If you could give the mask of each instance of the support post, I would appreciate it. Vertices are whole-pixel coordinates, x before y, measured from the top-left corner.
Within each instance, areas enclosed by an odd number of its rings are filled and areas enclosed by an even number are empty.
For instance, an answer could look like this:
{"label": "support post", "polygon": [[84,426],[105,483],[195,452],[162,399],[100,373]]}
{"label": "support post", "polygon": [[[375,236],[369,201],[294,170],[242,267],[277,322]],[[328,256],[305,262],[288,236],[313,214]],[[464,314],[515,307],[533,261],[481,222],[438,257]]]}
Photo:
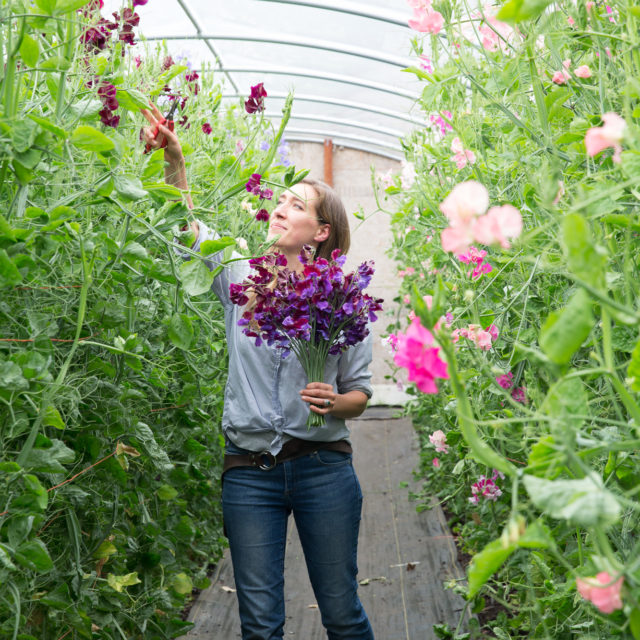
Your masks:
{"label": "support post", "polygon": [[324,182],[329,186],[333,187],[333,144],[332,140],[328,138],[324,140]]}

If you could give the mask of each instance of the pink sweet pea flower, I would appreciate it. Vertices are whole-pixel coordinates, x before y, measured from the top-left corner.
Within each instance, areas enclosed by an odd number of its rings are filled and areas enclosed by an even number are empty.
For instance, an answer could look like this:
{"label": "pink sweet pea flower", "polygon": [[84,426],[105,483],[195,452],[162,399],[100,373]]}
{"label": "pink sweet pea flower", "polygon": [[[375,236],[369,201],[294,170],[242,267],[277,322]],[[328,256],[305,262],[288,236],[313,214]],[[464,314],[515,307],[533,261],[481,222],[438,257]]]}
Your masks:
{"label": "pink sweet pea flower", "polygon": [[511,205],[507,204],[499,207],[494,207],[490,208],[487,214],[477,219],[474,224],[473,231],[476,241],[486,245],[499,244],[503,248],[508,249],[510,246],[508,239],[517,238],[522,231],[523,226],[522,217],[519,211]]}
{"label": "pink sweet pea flower", "polygon": [[455,155],[450,159],[455,162],[458,169],[462,169],[468,164],[466,163],[474,164],[476,159],[475,155],[472,151],[464,149],[459,137],[455,137],[452,141],[451,146],[451,150]]}
{"label": "pink sweet pea flower", "polygon": [[477,265],[473,270],[471,275],[472,279],[478,279],[481,275],[489,273],[493,270],[492,265],[486,262],[484,262]]}
{"label": "pink sweet pea flower", "polygon": [[593,75],[590,69],[587,65],[582,65],[578,67],[577,67],[574,72],[576,76],[583,79],[589,78]]}
{"label": "pink sweet pea flower", "polygon": [[435,451],[438,453],[448,453],[449,446],[446,442],[446,435],[441,430],[437,430],[430,435],[429,436],[429,440],[435,447]]}
{"label": "pink sweet pea flower", "polygon": [[521,403],[527,405],[526,389],[524,386],[513,389],[511,395],[513,400]]}
{"label": "pink sweet pea flower", "polygon": [[439,468],[440,466],[440,462],[438,458],[436,456],[434,459],[433,457],[432,463],[435,468]]}
{"label": "pink sweet pea flower", "polygon": [[423,54],[419,56],[421,61],[420,63],[420,67],[429,73],[433,73],[433,71],[432,60]]}
{"label": "pink sweet pea flower", "polygon": [[500,21],[493,15],[489,15],[485,12],[483,16],[484,20],[482,24],[477,30],[482,38],[482,46],[489,51],[496,51],[499,49],[504,53],[509,50],[508,42],[513,39],[515,32],[511,26],[506,23]]}
{"label": "pink sweet pea flower", "polygon": [[435,383],[436,378],[449,379],[447,364],[440,357],[440,349],[434,345],[433,334],[420,324],[420,320],[415,316],[405,333],[398,333],[397,351],[394,357],[395,364],[408,370],[408,380],[416,383],[417,387],[425,393],[437,393],[438,389]]}
{"label": "pink sweet pea flower", "polygon": [[613,112],[609,112],[602,115],[603,126],[590,128],[586,133],[584,141],[588,155],[592,157],[603,150],[609,147],[614,147],[613,161],[617,163],[621,161],[621,156],[622,148],[620,143],[623,139],[626,122],[622,117]]}
{"label": "pink sweet pea flower", "polygon": [[[487,189],[477,181],[470,180],[458,184],[453,188],[451,192],[440,205],[440,209],[450,222],[452,226],[456,226],[469,223],[474,218],[485,213],[489,204],[489,195]],[[463,253],[466,251],[461,251],[457,253]]]}
{"label": "pink sweet pea flower", "polygon": [[594,576],[583,578],[576,578],[576,582],[577,590],[583,598],[593,603],[602,613],[609,614],[616,610],[623,608],[623,603],[620,594],[624,579],[621,575],[616,581],[608,572],[601,572]]}
{"label": "pink sweet pea flower", "polygon": [[590,12],[593,7],[595,6],[595,2],[594,2],[590,0],[585,4],[587,12]]}
{"label": "pink sweet pea flower", "polygon": [[513,375],[512,371],[507,373],[499,376],[495,378],[496,382],[504,389],[506,390],[510,389],[513,385]]}
{"label": "pink sweet pea flower", "polygon": [[414,18],[408,21],[408,26],[417,31],[423,33],[438,34],[444,25],[444,19],[441,13],[432,9],[430,6],[425,8],[417,9],[414,8]]}
{"label": "pink sweet pea flower", "polygon": [[444,229],[441,233],[441,243],[444,251],[457,254],[463,253],[469,248],[470,244],[475,240],[470,226],[464,226],[451,227]]}
{"label": "pink sweet pea flower", "polygon": [[552,77],[552,81],[556,84],[561,85],[566,83],[566,81],[570,79],[570,74],[564,68],[563,70],[555,72]]}

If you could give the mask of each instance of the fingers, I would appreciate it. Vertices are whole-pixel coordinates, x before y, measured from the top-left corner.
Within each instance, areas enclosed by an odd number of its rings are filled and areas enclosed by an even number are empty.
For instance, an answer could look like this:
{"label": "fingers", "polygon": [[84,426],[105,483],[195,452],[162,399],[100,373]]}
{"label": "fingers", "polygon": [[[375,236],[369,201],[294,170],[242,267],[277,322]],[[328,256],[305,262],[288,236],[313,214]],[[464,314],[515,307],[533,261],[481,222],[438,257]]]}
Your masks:
{"label": "fingers", "polygon": [[323,415],[328,413],[334,408],[337,395],[334,391],[332,386],[326,383],[309,383],[306,388],[300,391],[301,400],[310,404],[310,409],[316,413]]}
{"label": "fingers", "polygon": [[155,104],[151,103],[150,104],[151,109],[153,113],[153,114],[157,120],[161,120],[165,118],[164,117]]}
{"label": "fingers", "polygon": [[147,121],[153,126],[157,125],[158,119],[157,119],[152,115],[148,109],[141,109],[140,111]]}

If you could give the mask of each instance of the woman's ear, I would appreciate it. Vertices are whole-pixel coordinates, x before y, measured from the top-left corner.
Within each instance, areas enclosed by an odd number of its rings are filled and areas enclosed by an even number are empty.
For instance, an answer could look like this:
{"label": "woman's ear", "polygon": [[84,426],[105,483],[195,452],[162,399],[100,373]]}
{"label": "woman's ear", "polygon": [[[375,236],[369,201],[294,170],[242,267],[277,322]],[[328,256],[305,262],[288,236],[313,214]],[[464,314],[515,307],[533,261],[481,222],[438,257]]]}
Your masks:
{"label": "woman's ear", "polygon": [[327,240],[330,235],[331,231],[331,224],[323,224],[318,230],[315,235],[314,239],[317,243],[321,243]]}

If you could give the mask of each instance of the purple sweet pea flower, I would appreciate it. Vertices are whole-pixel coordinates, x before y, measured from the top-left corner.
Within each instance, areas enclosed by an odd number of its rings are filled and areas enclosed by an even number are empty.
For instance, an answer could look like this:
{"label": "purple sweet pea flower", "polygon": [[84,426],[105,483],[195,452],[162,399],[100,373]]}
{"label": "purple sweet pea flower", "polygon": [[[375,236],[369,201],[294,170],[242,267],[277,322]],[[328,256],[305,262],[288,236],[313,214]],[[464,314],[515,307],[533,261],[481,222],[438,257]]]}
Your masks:
{"label": "purple sweet pea flower", "polygon": [[245,109],[247,113],[251,114],[264,111],[264,98],[268,96],[262,82],[256,85],[251,87],[251,92],[249,97],[245,102]]}
{"label": "purple sweet pea flower", "polygon": [[202,130],[206,135],[210,135],[212,132],[212,128],[210,124],[210,123],[207,122],[202,125]]}

